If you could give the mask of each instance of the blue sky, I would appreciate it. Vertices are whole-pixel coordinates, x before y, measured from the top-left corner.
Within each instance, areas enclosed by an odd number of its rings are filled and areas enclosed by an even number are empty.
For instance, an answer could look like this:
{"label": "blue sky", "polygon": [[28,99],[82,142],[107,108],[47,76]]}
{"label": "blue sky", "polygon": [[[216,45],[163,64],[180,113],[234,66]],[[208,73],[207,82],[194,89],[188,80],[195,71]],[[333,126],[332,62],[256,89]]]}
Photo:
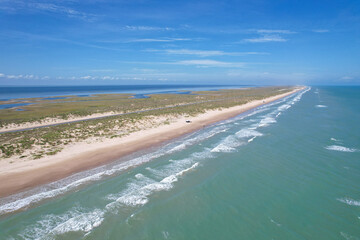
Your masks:
{"label": "blue sky", "polygon": [[134,84],[295,84],[338,84],[343,85],[360,84],[360,0],[301,0],[295,1],[275,0],[219,1],[207,0],[157,1],[135,0],[123,1],[103,0],[0,0],[0,85],[101,85]]}

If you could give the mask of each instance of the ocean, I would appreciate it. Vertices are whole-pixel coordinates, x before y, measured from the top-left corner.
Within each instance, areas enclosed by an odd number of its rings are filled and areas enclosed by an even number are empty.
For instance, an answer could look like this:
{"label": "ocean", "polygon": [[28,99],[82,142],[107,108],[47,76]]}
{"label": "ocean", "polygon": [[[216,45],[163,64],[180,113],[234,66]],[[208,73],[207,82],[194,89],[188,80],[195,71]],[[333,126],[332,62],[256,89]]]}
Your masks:
{"label": "ocean", "polygon": [[193,239],[327,239],[360,239],[360,87],[310,87],[306,90],[225,121],[220,122],[156,148],[134,154],[125,162],[118,162],[76,175],[64,180],[0,201],[0,239]]}

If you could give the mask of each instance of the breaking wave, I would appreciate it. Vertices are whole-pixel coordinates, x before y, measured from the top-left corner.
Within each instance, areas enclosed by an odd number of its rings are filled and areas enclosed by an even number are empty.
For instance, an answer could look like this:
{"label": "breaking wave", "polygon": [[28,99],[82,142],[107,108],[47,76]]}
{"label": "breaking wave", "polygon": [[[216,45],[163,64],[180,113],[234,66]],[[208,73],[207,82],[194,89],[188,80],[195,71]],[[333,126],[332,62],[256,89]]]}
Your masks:
{"label": "breaking wave", "polygon": [[342,198],[337,200],[351,206],[360,206],[360,201],[354,200],[350,198]]}
{"label": "breaking wave", "polygon": [[[282,112],[288,109],[295,103],[301,99],[302,95],[306,92],[310,90],[309,88],[295,95],[292,99],[288,97],[277,102],[266,105],[266,107],[277,105],[281,103],[286,102],[275,109],[275,110],[261,117],[257,123],[253,123],[250,127],[244,128],[240,130],[233,135],[228,136],[216,145],[210,152],[222,152],[227,153],[236,151],[237,147],[238,147],[251,142],[257,137],[263,136],[263,134],[255,130],[261,127],[266,127],[272,124],[277,122],[275,118],[279,117]],[[256,121],[254,119],[250,119],[246,121],[250,123]],[[249,138],[245,141],[242,139]],[[265,107],[262,108],[265,109]]]}
{"label": "breaking wave", "polygon": [[325,149],[334,151],[349,152],[357,152],[358,150],[358,149],[343,147],[345,146],[334,145],[329,146],[325,147]]}
{"label": "breaking wave", "polygon": [[259,132],[252,129],[246,128],[244,129],[239,130],[241,131],[236,132],[236,136],[239,138],[254,137],[262,136],[263,134]]}
{"label": "breaking wave", "polygon": [[[188,158],[180,160],[176,160],[170,161],[170,164],[166,165],[161,168],[157,170],[150,168],[145,168],[149,171],[155,176],[151,177],[147,177],[141,174],[136,174],[134,179],[133,179],[128,183],[127,188],[119,193],[115,194],[109,194],[106,198],[113,201],[106,205],[106,209],[112,211],[122,206],[132,206],[143,205],[147,203],[149,199],[148,198],[151,194],[156,192],[169,190],[173,187],[173,183],[177,181],[179,177],[192,170],[199,166],[199,161],[210,157],[210,155],[205,153],[209,150],[205,150],[204,154],[193,154]],[[159,177],[163,178],[160,181],[155,179]]]}
{"label": "breaking wave", "polygon": [[330,138],[331,141],[340,142],[341,142],[341,140],[333,138]]}
{"label": "breaking wave", "polygon": [[182,176],[188,172],[198,167],[200,163],[198,161],[209,157],[209,154],[197,153],[199,154],[193,154],[188,158],[171,162],[158,171],[168,174],[159,181],[139,173],[134,175],[134,178],[130,180],[125,190],[115,194],[110,194],[105,198],[111,201],[102,209],[95,209],[91,211],[87,211],[81,208],[74,208],[67,211],[66,213],[58,215],[50,214],[44,216],[39,220],[34,223],[27,226],[18,236],[24,239],[54,239],[56,235],[59,235],[70,232],[81,232],[86,234],[91,232],[95,228],[101,225],[104,219],[106,214],[112,213],[123,206],[128,206],[132,207],[146,204],[150,195],[156,192],[170,190],[179,179]]}
{"label": "breaking wave", "polygon": [[54,239],[56,235],[58,235],[70,232],[80,232],[87,233],[101,224],[104,219],[104,212],[98,209],[91,211],[87,212],[82,209],[76,208],[70,210],[63,214],[59,215],[49,214],[43,217],[38,221],[26,227],[19,235],[23,239]]}

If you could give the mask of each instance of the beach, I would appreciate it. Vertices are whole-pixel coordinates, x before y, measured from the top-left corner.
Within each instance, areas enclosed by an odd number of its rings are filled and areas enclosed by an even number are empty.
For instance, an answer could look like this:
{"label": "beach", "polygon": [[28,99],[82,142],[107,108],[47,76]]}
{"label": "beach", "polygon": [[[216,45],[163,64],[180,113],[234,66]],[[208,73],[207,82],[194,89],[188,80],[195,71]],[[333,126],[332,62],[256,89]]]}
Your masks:
{"label": "beach", "polygon": [[[211,124],[234,117],[244,112],[287,96],[303,89],[299,87],[290,92],[259,100],[252,101],[245,104],[219,110],[212,110],[194,117],[188,117],[184,116],[166,125],[162,125],[157,127],[139,131],[118,139],[109,139],[101,142],[89,141],[86,143],[76,143],[69,146],[61,152],[53,156],[48,156],[35,160],[26,160],[10,162],[6,161],[0,161],[0,197],[4,197],[27,190],[40,185],[56,181],[64,178],[76,173],[103,165],[119,159],[132,153],[161,144],[189,133],[193,132]],[[185,122],[189,119],[190,123]]]}

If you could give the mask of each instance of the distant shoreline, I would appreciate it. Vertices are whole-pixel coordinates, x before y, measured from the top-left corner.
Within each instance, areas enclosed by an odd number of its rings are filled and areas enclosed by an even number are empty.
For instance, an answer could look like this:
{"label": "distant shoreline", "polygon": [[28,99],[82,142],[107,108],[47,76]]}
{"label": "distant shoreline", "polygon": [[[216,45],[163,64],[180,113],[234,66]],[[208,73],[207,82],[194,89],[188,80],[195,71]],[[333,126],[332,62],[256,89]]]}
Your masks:
{"label": "distant shoreline", "polygon": [[85,86],[81,85],[71,86],[0,86],[0,100],[10,100],[34,98],[60,97],[67,96],[87,95],[108,94],[152,94],[155,92],[183,90],[188,90],[197,91],[215,89],[233,89],[251,87],[255,87],[252,85],[187,85],[167,85],[159,84],[157,85],[93,85]]}
{"label": "distant shoreline", "polygon": [[[187,117],[180,118],[175,122],[154,128],[139,131],[119,139],[109,139],[108,141],[79,144],[68,150],[53,156],[49,156],[42,159],[26,162],[15,162],[11,164],[0,161],[0,197],[4,197],[27,190],[41,185],[59,180],[79,172],[91,169],[114,161],[135,152],[146,149],[195,131],[207,126],[236,116],[242,113],[265,104],[272,102],[304,89],[306,87],[299,87],[292,91],[260,100],[252,101],[248,103],[220,110],[212,110],[194,117]],[[190,119],[190,123],[185,122]]]}

